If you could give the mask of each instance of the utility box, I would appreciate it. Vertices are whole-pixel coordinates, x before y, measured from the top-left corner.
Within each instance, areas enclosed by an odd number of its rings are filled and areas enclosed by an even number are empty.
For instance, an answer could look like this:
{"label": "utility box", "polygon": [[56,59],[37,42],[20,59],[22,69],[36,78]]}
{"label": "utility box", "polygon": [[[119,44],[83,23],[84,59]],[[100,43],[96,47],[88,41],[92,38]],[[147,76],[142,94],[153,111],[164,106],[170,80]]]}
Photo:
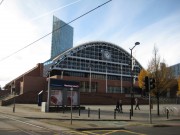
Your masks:
{"label": "utility box", "polygon": [[47,112],[47,102],[42,102],[41,108],[41,112]]}

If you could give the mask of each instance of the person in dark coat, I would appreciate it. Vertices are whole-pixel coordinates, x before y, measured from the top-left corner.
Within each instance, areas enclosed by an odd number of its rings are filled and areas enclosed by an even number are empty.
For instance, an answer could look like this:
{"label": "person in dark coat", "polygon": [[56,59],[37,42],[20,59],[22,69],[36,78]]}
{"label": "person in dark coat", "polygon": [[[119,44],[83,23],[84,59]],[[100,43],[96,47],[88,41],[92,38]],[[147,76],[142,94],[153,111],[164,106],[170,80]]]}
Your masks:
{"label": "person in dark coat", "polygon": [[139,104],[138,98],[135,98],[135,106],[136,104],[135,110],[138,108],[140,111]]}
{"label": "person in dark coat", "polygon": [[116,111],[120,112],[119,105],[120,107],[119,101],[119,99],[116,104],[116,106],[115,111]]}
{"label": "person in dark coat", "polygon": [[121,113],[123,113],[122,104],[123,106],[122,101],[123,100],[119,100],[119,108]]}

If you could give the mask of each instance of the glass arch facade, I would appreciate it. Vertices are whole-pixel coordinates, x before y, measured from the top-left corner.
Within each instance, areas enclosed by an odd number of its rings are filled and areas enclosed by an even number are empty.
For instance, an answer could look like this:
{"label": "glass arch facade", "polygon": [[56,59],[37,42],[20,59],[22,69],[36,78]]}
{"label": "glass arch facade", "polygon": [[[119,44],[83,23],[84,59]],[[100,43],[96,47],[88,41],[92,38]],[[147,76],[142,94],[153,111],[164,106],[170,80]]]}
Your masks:
{"label": "glass arch facade", "polygon": [[[45,72],[49,71],[47,70],[57,71],[53,73],[61,75],[63,70],[63,75],[67,76],[86,77],[84,78],[89,77],[90,72],[91,72],[91,76],[92,78],[101,79],[116,80],[131,81],[131,57],[129,53],[127,52],[122,48],[114,44],[106,42],[101,42],[95,41],[97,42],[93,42],[85,43],[83,44],[70,49],[56,57],[56,58],[49,62],[44,64],[45,66]],[[137,78],[137,76],[142,68],[142,67],[136,59],[134,63],[135,65],[133,71],[133,76],[136,76],[133,78]]]}

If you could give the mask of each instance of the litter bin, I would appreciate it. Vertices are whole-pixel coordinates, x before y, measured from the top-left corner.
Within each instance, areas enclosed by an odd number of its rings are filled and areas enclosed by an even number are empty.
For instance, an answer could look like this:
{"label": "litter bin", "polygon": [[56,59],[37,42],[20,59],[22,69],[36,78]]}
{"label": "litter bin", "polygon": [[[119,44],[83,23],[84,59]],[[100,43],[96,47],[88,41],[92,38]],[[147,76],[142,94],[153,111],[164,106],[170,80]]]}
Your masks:
{"label": "litter bin", "polygon": [[38,106],[41,106],[42,104],[43,92],[43,90],[39,92],[38,95]]}

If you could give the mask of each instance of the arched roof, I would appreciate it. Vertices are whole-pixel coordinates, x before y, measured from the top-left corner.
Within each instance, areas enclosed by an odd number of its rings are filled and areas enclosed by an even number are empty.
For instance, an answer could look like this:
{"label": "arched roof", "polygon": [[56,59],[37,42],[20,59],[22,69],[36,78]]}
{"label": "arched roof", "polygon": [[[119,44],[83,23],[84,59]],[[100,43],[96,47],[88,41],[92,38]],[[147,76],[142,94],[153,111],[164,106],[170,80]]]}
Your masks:
{"label": "arched roof", "polygon": [[[131,66],[131,57],[129,53],[127,51],[120,47],[114,44],[108,42],[100,41],[95,41],[91,42],[85,43],[72,48],[62,53],[55,58],[50,62],[51,69],[61,70],[65,70],[83,72],[89,72],[89,68],[91,67],[92,72],[97,73],[102,73],[107,72],[108,69],[108,73],[114,75],[119,75],[121,74],[120,70],[122,70],[119,68],[123,68],[123,73],[121,73],[125,76],[130,76]],[[139,72],[142,67],[138,61],[134,59],[135,66],[134,69],[135,71]]]}

